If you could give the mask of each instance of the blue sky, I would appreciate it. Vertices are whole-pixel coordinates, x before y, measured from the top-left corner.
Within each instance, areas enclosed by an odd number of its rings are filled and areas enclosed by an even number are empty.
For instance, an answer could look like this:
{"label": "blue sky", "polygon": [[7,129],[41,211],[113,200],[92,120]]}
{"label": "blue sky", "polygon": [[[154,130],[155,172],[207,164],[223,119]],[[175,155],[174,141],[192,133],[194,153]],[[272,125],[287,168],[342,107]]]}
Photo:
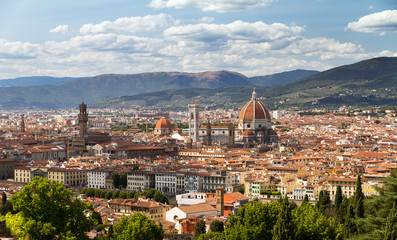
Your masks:
{"label": "blue sky", "polygon": [[158,71],[173,71],[196,72],[216,70],[227,70],[236,71],[248,76],[265,75],[295,69],[325,70],[334,67],[380,56],[397,56],[397,0],[199,0],[70,0],[66,1],[50,0],[0,0],[0,79],[28,76],[82,77],[110,73],[136,73]]}

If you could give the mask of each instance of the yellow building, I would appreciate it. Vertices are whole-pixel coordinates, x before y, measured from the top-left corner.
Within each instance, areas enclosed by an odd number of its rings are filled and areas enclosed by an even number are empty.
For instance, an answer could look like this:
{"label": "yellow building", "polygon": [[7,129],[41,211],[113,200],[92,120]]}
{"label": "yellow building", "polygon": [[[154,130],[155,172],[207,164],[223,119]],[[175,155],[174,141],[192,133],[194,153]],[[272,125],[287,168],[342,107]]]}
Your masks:
{"label": "yellow building", "polygon": [[364,195],[364,196],[379,195],[379,193],[380,192],[376,191],[375,186],[382,187],[378,184],[380,183],[374,182],[364,182],[366,183],[362,183],[362,191]]}
{"label": "yellow building", "polygon": [[31,169],[28,167],[16,167],[14,170],[14,181],[17,182],[29,183],[31,180]]}
{"label": "yellow building", "polygon": [[337,188],[337,186],[341,186],[342,194],[345,197],[350,197],[354,195],[355,189],[355,184],[357,180],[356,178],[329,178],[328,180],[328,184],[327,191],[329,192],[331,201],[334,201]]}
{"label": "yellow building", "polygon": [[134,213],[139,212],[144,214],[151,220],[157,220],[161,221],[166,219],[166,212],[172,208],[173,206],[157,202],[143,198],[138,199],[140,200],[130,199],[113,199],[108,201],[109,207],[113,209],[116,214],[130,215]]}
{"label": "yellow building", "polygon": [[40,167],[30,167],[24,166],[15,168],[14,173],[14,181],[19,182],[29,183],[33,178],[37,176],[45,178],[49,180],[53,180],[57,182],[60,182],[66,185],[71,186],[76,186],[83,185],[87,183],[87,174],[85,170],[77,169],[54,168]]}

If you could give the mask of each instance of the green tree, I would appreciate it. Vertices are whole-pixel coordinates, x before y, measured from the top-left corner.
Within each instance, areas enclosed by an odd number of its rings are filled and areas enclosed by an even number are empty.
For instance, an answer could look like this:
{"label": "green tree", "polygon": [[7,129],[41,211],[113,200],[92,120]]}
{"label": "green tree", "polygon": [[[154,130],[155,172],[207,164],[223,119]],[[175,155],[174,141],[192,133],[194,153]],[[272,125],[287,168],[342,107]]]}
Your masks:
{"label": "green tree", "polygon": [[342,203],[343,199],[342,193],[341,186],[338,185],[337,188],[335,196],[335,199],[334,204],[337,211],[339,211],[339,209]]}
{"label": "green tree", "polygon": [[13,212],[13,207],[10,201],[7,200],[7,196],[5,192],[3,190],[2,196],[2,200],[0,208],[0,213],[1,215],[5,215],[9,212]]}
{"label": "green tree", "polygon": [[113,174],[113,184],[115,189],[118,189],[121,184],[121,178],[119,174],[117,172],[114,176]]}
{"label": "green tree", "polygon": [[143,193],[141,192],[136,192],[134,195],[134,199],[138,200],[139,196],[143,195]]}
{"label": "green tree", "polygon": [[210,228],[211,232],[223,232],[224,230],[224,225],[222,221],[217,220],[213,220],[210,225]]}
{"label": "green tree", "polygon": [[164,233],[160,226],[156,225],[154,221],[148,219],[144,214],[140,213],[135,213],[128,218],[122,217],[120,221],[113,227],[114,232],[113,235],[113,239],[118,240],[143,240],[141,239],[162,240],[164,237]]}
{"label": "green tree", "polygon": [[356,183],[356,187],[354,197],[353,195],[354,212],[356,217],[363,218],[364,216],[364,195],[362,191],[361,180],[361,175],[358,175]]}
{"label": "green tree", "polygon": [[103,223],[100,213],[99,213],[95,211],[93,211],[91,215],[91,218],[95,220],[97,225],[102,224],[103,224]]}
{"label": "green tree", "polygon": [[310,204],[303,204],[297,208],[292,211],[292,217],[296,231],[295,230],[296,239],[308,239],[306,240],[315,239],[342,239],[343,235],[343,229],[341,224],[334,218],[329,218],[322,214],[318,208]]}
{"label": "green tree", "polygon": [[95,189],[95,197],[97,198],[101,198],[102,194],[102,190],[98,189]]}
{"label": "green tree", "polygon": [[304,205],[309,204],[309,199],[307,194],[305,194],[304,200],[303,200],[301,205]]}
{"label": "green tree", "polygon": [[224,240],[225,238],[223,234],[224,233],[216,232],[209,232],[207,233],[201,234],[199,238],[197,239],[200,240]]}
{"label": "green tree", "polygon": [[153,199],[155,194],[155,193],[159,192],[154,188],[152,188],[146,191],[144,191],[144,195],[146,198],[150,198]]}
{"label": "green tree", "polygon": [[321,190],[319,194],[319,199],[317,203],[316,204],[316,208],[317,206],[320,211],[320,212],[327,216],[327,213],[330,207],[331,203],[330,196],[329,197],[329,192],[325,190]]}
{"label": "green tree", "polygon": [[113,194],[113,192],[111,191],[107,191],[105,195],[106,200],[107,199],[111,199]]}
{"label": "green tree", "polygon": [[295,239],[295,226],[293,221],[292,220],[291,210],[289,202],[287,198],[286,198],[282,201],[281,206],[281,210],[279,213],[277,221],[272,231],[274,240],[284,240]]}
{"label": "green tree", "polygon": [[242,193],[240,194],[245,194],[245,188],[243,184],[240,188],[239,186],[238,192]]}
{"label": "green tree", "polygon": [[134,193],[135,195],[134,191],[129,191],[127,195],[127,199],[131,199],[134,198]]}
{"label": "green tree", "polygon": [[73,193],[65,188],[63,184],[55,181],[50,181],[44,178],[36,177],[19,192],[11,197],[11,202],[18,213],[14,214],[8,213],[5,218],[6,218],[7,227],[10,228],[13,235],[21,239],[88,239],[84,232],[96,223],[85,216],[84,211],[89,209],[93,210],[91,205],[86,204],[78,199],[72,200]]}
{"label": "green tree", "polygon": [[200,235],[206,233],[206,228],[204,220],[200,220],[196,223],[195,228],[195,237],[198,238],[199,238]]}
{"label": "green tree", "polygon": [[251,201],[238,209],[237,216],[229,215],[229,223],[225,227],[225,239],[236,239],[259,240],[272,240],[272,231],[277,220],[281,205],[273,202],[271,203],[264,203],[253,201]]}
{"label": "green tree", "polygon": [[119,198],[122,199],[126,199],[128,194],[127,192],[123,191],[121,191],[119,195]]}
{"label": "green tree", "polygon": [[120,194],[120,190],[117,190],[113,192],[112,199],[118,199]]}
{"label": "green tree", "polygon": [[164,194],[158,191],[156,191],[155,195],[154,193],[153,199],[154,201],[168,204],[169,201],[167,196]]}
{"label": "green tree", "polygon": [[107,239],[113,239],[114,232],[113,227],[113,225],[110,225],[107,232]]}
{"label": "green tree", "polygon": [[126,173],[124,173],[120,178],[120,185],[124,188],[128,187],[127,186],[127,179],[128,177]]}
{"label": "green tree", "polygon": [[396,240],[397,238],[397,224],[396,226],[397,220],[397,215],[395,203],[393,205],[392,211],[391,209],[389,216],[387,218],[386,222],[386,226],[384,240]]}
{"label": "green tree", "polygon": [[357,233],[357,226],[354,220],[355,216],[354,209],[352,205],[350,205],[348,209],[348,210],[344,226],[344,231],[343,229],[344,237],[347,238],[352,237],[353,235]]}
{"label": "green tree", "polygon": [[2,203],[1,204],[2,206],[6,204],[7,200],[7,196],[5,192],[3,190],[2,197]]}

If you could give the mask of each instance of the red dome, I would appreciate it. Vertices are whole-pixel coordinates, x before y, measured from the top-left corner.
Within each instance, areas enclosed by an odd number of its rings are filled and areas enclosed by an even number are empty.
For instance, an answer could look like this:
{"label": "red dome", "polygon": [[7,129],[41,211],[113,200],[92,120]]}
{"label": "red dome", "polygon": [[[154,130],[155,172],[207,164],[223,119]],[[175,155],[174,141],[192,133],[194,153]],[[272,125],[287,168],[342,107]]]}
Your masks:
{"label": "red dome", "polygon": [[243,108],[240,114],[239,119],[241,120],[245,120],[264,119],[271,119],[270,114],[267,108],[260,102],[255,100],[252,100],[246,104]]}
{"label": "red dome", "polygon": [[172,129],[172,125],[169,120],[165,118],[161,118],[156,124],[155,129],[163,129],[167,128]]}

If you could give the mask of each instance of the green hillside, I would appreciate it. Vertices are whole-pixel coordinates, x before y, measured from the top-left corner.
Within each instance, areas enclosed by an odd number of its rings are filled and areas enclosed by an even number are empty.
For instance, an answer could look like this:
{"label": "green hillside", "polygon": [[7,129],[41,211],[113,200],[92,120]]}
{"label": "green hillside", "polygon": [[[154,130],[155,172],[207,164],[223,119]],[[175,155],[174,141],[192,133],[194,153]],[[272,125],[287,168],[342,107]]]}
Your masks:
{"label": "green hillside", "polygon": [[303,78],[319,73],[319,71],[303,70],[299,69],[297,70],[289,71],[285,72],[268,75],[262,76],[258,76],[249,78],[249,80],[254,84],[252,85],[267,86],[274,86],[283,84],[287,84],[297,80]]}
{"label": "green hillside", "polygon": [[[270,87],[257,87],[258,96],[270,109],[297,107],[297,108],[326,107],[335,107],[343,105],[362,106],[397,105],[397,58],[389,58],[383,57],[363,61],[353,64],[335,68],[298,80],[288,84]],[[188,89],[168,91],[164,91],[148,94],[143,94],[113,99],[109,101],[103,101],[93,104],[92,107],[109,106],[120,106],[127,107],[131,105],[140,105],[179,108],[180,107],[186,107],[187,103],[194,97],[196,102],[215,107],[240,107],[251,98],[252,86],[245,87],[233,87],[213,90],[201,89]]]}

